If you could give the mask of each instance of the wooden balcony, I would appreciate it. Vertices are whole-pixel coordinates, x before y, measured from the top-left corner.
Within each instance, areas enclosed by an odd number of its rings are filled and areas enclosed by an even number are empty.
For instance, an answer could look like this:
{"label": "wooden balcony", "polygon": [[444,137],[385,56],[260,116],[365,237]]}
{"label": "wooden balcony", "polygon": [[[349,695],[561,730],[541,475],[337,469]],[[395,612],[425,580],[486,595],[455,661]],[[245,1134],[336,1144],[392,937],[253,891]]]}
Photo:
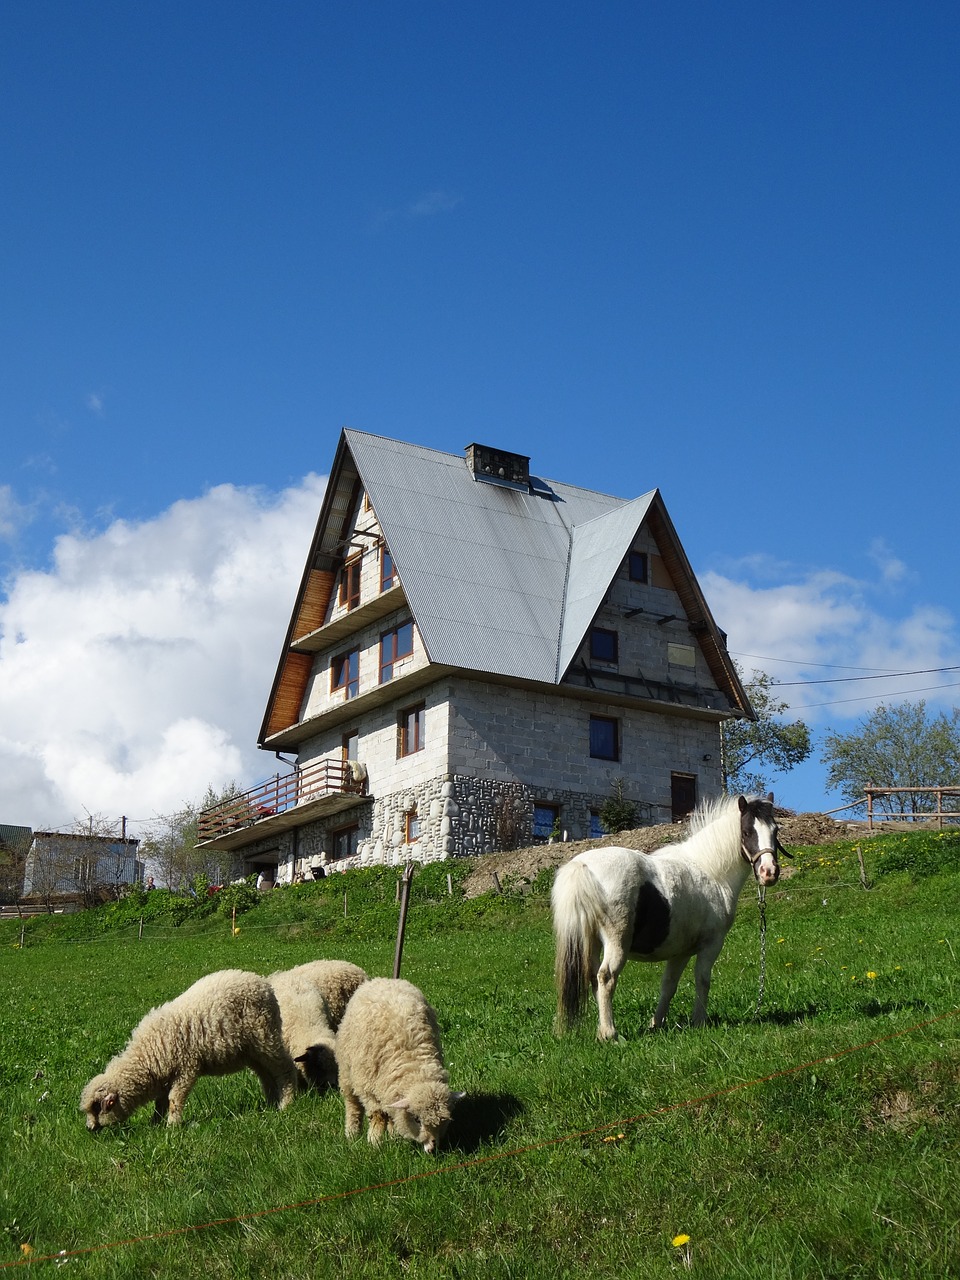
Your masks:
{"label": "wooden balcony", "polygon": [[366,772],[354,762],[335,758],[324,758],[284,775],[279,774],[200,813],[198,823],[198,845],[223,849],[237,849],[319,817],[323,817],[357,805],[367,794]]}

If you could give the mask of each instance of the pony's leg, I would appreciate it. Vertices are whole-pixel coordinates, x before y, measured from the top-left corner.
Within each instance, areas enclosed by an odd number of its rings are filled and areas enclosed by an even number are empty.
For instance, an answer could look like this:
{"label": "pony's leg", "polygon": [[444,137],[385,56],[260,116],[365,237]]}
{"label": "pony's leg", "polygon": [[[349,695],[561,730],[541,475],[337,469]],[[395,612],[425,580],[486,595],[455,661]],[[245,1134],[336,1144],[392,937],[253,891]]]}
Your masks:
{"label": "pony's leg", "polygon": [[618,978],[626,962],[626,953],[618,946],[606,942],[603,959],[597,970],[594,986],[598,1009],[598,1023],[597,1038],[602,1041],[615,1039],[617,1035],[613,1019],[612,1002]]}
{"label": "pony's leg", "polygon": [[658,1029],[664,1025],[670,1004],[675,993],[683,972],[690,958],[689,955],[669,958],[665,964],[658,1004],[650,1025],[651,1029]]}
{"label": "pony's leg", "polygon": [[695,998],[691,1018],[691,1024],[695,1026],[703,1025],[706,1021],[707,1015],[707,1005],[711,982],[712,968],[722,947],[723,938],[718,946],[714,947],[710,946],[703,949],[697,955],[695,965]]}

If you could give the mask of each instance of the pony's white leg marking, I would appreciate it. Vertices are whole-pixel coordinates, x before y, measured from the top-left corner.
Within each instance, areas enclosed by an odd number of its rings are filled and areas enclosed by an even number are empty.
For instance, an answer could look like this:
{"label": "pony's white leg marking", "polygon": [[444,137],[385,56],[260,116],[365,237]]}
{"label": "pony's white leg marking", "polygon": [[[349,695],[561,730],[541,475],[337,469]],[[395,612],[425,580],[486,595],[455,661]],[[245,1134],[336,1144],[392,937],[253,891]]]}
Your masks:
{"label": "pony's white leg marking", "polygon": [[608,945],[605,950],[604,956],[596,975],[595,990],[598,1008],[598,1024],[597,1037],[600,1041],[615,1039],[616,1033],[612,1010],[612,1003],[617,981],[626,961],[626,954],[617,947]]}
{"label": "pony's white leg marking", "polygon": [[695,963],[695,996],[690,1023],[695,1026],[703,1025],[706,1020],[708,999],[711,982],[712,968],[722,948],[723,938],[718,945],[705,948],[698,953]]}
{"label": "pony's white leg marking", "polygon": [[658,1028],[664,1025],[669,1007],[676,990],[682,974],[689,960],[689,954],[672,958],[666,961],[661,986],[659,1001],[654,1015],[650,1024],[651,1028]]}

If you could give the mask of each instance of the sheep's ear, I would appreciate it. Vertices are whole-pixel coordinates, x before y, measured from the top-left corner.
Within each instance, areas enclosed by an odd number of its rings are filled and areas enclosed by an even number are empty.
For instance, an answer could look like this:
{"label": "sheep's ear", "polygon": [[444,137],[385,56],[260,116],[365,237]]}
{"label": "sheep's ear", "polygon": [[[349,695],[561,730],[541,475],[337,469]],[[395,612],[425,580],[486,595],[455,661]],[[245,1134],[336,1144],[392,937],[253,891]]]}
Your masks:
{"label": "sheep's ear", "polygon": [[105,1095],[101,1102],[101,1111],[110,1111],[115,1107],[118,1101],[118,1096],[114,1091]]}
{"label": "sheep's ear", "polygon": [[309,1049],[300,1055],[296,1056],[293,1060],[298,1063],[306,1063],[308,1059],[309,1055]]}
{"label": "sheep's ear", "polygon": [[465,1092],[451,1092],[450,1098],[451,1104],[455,1104],[463,1099],[467,1096]]}
{"label": "sheep's ear", "polygon": [[387,1110],[403,1110],[409,1108],[409,1103],[408,1099],[404,1098],[391,1103],[384,1104]]}

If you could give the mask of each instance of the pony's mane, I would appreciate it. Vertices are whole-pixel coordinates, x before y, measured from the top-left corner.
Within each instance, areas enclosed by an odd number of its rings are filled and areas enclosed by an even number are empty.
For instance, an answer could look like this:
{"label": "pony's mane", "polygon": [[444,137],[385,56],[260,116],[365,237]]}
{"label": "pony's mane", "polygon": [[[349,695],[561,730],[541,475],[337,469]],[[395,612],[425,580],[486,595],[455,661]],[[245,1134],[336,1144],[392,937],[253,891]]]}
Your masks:
{"label": "pony's mane", "polygon": [[[700,802],[688,819],[688,834],[681,845],[686,856],[694,857],[706,868],[721,877],[740,863],[740,819],[739,796],[720,795]],[[751,795],[745,798],[749,801],[757,801],[759,797]]]}

